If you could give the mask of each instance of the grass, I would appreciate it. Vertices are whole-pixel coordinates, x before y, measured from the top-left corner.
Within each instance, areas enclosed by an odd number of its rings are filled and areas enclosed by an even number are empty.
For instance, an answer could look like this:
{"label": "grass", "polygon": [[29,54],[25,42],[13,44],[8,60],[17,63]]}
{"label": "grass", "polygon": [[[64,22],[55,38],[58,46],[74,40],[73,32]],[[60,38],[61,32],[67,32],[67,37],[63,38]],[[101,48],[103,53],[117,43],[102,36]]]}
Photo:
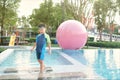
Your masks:
{"label": "grass", "polygon": [[[88,46],[85,46],[81,49],[97,49],[99,47],[94,47],[90,46],[86,47]],[[59,47],[59,45],[57,44],[51,44],[52,47]],[[35,43],[31,43],[27,44],[27,46],[33,46],[34,44]],[[25,45],[26,45],[26,44],[25,43]]]}
{"label": "grass", "polygon": [[[97,49],[99,47],[87,46],[89,47],[85,46],[81,49]],[[52,47],[59,47],[59,45],[57,44],[52,44]]]}
{"label": "grass", "polygon": [[7,49],[3,48],[0,48],[0,53],[4,51],[5,50]]}
{"label": "grass", "polygon": [[87,46],[89,47],[85,46],[84,45],[83,49],[98,49],[99,47]]}
{"label": "grass", "polygon": [[[23,45],[28,46],[33,46],[35,44],[33,43],[28,43],[27,45],[25,44]],[[59,47],[59,45],[57,44],[51,44],[52,47]]]}

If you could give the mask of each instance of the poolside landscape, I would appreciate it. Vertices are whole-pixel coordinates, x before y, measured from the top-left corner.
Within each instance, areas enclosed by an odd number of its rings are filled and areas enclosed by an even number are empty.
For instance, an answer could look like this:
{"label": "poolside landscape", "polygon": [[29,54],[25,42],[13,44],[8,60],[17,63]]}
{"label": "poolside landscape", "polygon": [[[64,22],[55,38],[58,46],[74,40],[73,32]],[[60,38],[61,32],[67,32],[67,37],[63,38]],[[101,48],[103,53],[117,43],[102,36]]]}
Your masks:
{"label": "poolside landscape", "polygon": [[[120,0],[0,0],[0,80],[120,80]],[[45,62],[45,68],[43,67]]]}

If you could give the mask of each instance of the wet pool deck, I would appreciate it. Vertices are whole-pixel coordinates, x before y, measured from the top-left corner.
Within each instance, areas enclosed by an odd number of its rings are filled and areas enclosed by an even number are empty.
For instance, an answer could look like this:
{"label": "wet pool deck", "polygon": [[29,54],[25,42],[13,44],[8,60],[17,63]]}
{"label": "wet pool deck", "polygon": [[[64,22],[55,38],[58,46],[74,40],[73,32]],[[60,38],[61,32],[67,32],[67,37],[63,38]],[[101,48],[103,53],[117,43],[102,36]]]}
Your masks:
{"label": "wet pool deck", "polygon": [[87,80],[91,79],[98,80],[103,80],[103,78],[100,78],[102,77],[96,75],[91,71],[89,69],[89,71],[84,68],[79,68],[82,66],[54,66],[52,67],[53,71],[49,72],[40,73],[39,67],[27,67],[11,68],[4,68],[1,72],[0,76],[0,80],[3,79],[10,79],[14,80],[12,79],[19,80]]}
{"label": "wet pool deck", "polygon": [[[94,72],[93,72],[92,68],[86,66],[77,61],[65,54],[61,52],[63,54],[60,54],[64,57],[74,65],[63,65],[49,66],[51,67],[53,71],[52,72],[48,72],[40,73],[39,67],[25,66],[10,68],[0,68],[0,80],[7,80],[5,79],[9,80],[7,79],[14,80],[91,80],[89,79],[94,80],[105,80],[105,79],[99,76]],[[30,47],[26,48],[29,49],[29,48]]]}

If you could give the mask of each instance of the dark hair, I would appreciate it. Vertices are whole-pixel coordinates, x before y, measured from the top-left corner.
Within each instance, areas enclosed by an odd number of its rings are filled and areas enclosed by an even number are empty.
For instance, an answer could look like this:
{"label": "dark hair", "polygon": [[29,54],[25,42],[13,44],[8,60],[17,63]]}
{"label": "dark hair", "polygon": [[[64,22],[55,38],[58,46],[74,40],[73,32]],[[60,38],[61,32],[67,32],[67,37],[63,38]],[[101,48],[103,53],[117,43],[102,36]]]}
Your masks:
{"label": "dark hair", "polygon": [[45,24],[41,24],[37,27],[41,28],[45,28]]}

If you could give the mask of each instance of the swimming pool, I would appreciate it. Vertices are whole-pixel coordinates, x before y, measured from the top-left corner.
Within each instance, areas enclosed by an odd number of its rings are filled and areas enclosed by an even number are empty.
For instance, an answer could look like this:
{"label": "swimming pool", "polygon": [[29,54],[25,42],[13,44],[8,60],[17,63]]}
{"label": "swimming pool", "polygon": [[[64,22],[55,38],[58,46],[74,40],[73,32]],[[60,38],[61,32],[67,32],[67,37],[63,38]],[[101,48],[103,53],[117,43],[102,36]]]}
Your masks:
{"label": "swimming pool", "polygon": [[75,59],[83,64],[92,68],[93,68],[94,71],[99,75],[107,79],[114,80],[120,80],[120,75],[119,77],[120,73],[120,50],[118,49],[90,49],[92,50],[86,49],[88,50],[66,50],[62,51],[64,52],[68,55]]}
{"label": "swimming pool", "polygon": [[[45,58],[45,62],[46,66],[52,66],[56,65],[61,67],[62,66],[64,65],[69,66],[69,65],[72,66],[74,65],[73,62],[70,61],[61,54],[65,54],[67,55],[73,59],[84,65],[89,67],[92,68],[93,71],[100,76],[104,77],[103,78],[115,80],[117,79],[118,80],[120,79],[119,75],[120,73],[120,50],[118,49],[89,49],[73,50],[64,50],[56,49],[52,49],[52,55],[50,55],[46,53],[45,56],[46,54]],[[31,52],[30,50],[20,49],[15,49],[9,56],[4,59],[4,61],[0,63],[0,66],[1,70],[4,66],[4,68],[17,67],[26,67],[30,66],[35,67],[39,67],[39,65],[37,61],[35,51]],[[80,69],[84,68],[78,65],[80,68]],[[71,71],[74,68],[70,68]],[[79,68],[76,68],[76,72],[78,69]]]}
{"label": "swimming pool", "polygon": [[[6,67],[12,67],[27,66],[39,66],[39,64],[36,58],[36,54],[35,51],[31,52],[30,50],[15,50],[1,63],[0,64],[0,68],[4,67],[8,68]],[[52,50],[52,54],[50,56],[47,52],[45,55],[45,63],[47,66],[51,66],[52,64],[52,66],[57,65],[72,65],[72,63],[70,62],[62,56],[57,52],[56,51],[58,50]]]}

